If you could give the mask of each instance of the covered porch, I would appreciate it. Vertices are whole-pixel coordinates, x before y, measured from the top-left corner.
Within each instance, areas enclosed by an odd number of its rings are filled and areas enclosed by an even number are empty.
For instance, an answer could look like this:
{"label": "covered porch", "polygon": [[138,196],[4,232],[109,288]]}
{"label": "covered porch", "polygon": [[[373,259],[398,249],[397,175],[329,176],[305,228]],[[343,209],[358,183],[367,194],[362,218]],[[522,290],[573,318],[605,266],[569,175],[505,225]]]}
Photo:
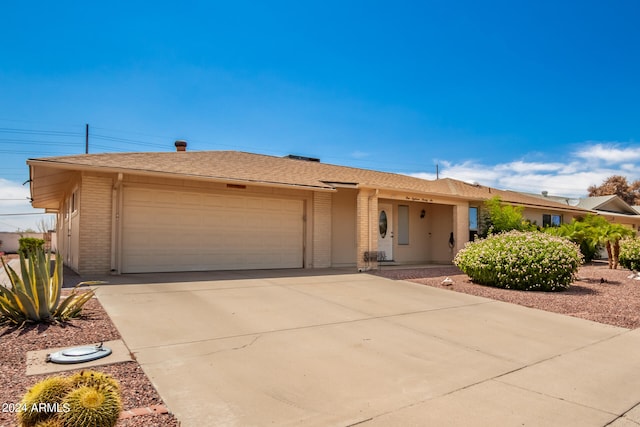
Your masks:
{"label": "covered porch", "polygon": [[[339,189],[333,196],[332,265],[337,266],[355,263],[359,271],[375,269],[382,265],[448,264],[469,239],[469,202],[442,198],[432,198],[417,194],[394,192],[370,188],[357,189]],[[354,218],[349,218],[348,212],[354,213]],[[349,222],[354,225],[354,229],[348,226]],[[350,246],[351,251],[345,251]],[[349,241],[356,243],[349,245]]]}

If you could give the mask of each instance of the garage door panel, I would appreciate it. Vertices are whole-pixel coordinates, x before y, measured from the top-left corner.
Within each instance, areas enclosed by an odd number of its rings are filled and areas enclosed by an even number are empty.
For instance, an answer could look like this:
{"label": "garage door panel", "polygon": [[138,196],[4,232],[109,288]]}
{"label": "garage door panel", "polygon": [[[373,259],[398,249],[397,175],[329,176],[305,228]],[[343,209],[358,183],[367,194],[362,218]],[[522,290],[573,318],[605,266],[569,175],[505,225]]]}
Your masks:
{"label": "garage door panel", "polygon": [[233,195],[217,195],[126,187],[124,193],[122,239],[122,272],[185,271],[229,269],[280,268],[301,268],[303,264],[303,200]]}
{"label": "garage door panel", "polygon": [[201,206],[202,202],[202,199],[200,195],[196,193],[183,193],[179,195],[177,201],[183,206],[187,206],[196,208]]}

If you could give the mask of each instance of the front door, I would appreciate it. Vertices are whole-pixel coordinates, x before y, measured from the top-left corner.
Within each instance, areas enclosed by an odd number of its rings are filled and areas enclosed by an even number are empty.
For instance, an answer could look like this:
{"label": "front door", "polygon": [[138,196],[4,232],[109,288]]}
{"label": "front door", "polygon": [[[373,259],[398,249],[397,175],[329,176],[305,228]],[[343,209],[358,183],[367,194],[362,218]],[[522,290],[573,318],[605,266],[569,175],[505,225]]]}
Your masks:
{"label": "front door", "polygon": [[393,260],[393,221],[392,214],[393,212],[392,205],[388,204],[379,204],[378,223],[378,251],[380,255],[377,260],[384,260],[389,261]]}

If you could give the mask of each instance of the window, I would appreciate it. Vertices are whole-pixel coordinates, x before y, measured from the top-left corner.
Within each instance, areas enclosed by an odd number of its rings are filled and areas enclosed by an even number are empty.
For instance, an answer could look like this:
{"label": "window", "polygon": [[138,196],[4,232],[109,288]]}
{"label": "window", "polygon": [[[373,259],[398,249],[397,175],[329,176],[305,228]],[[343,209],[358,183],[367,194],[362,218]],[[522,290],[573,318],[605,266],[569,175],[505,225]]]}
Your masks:
{"label": "window", "polygon": [[74,213],[76,212],[78,208],[77,191],[78,190],[74,190],[71,195],[69,199],[69,205],[70,213]]}
{"label": "window", "polygon": [[387,214],[383,209],[380,213],[379,220],[379,229],[380,237],[384,239],[386,237],[388,226]]}
{"label": "window", "polygon": [[561,215],[551,214],[543,214],[543,227],[559,227],[562,223],[562,217]]}
{"label": "window", "polygon": [[469,241],[473,241],[478,233],[478,208],[476,207],[469,207]]}
{"label": "window", "polygon": [[409,206],[403,205],[398,205],[398,245],[409,245]]}
{"label": "window", "polygon": [[477,231],[478,229],[478,208],[476,207],[470,207],[469,210],[469,230],[472,231]]}

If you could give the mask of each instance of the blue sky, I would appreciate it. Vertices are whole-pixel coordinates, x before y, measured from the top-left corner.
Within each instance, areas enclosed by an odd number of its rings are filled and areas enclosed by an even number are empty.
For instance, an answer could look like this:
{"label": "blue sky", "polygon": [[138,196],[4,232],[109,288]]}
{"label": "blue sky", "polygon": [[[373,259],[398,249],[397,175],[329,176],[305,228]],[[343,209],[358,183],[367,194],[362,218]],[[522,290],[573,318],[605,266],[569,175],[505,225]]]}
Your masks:
{"label": "blue sky", "polygon": [[584,195],[587,187],[617,173],[637,180],[640,157],[640,54],[639,2],[633,1],[392,1],[276,1],[111,2],[99,4],[75,1],[6,2],[3,6],[0,29],[0,231],[31,227],[39,217],[6,214],[34,212],[25,200],[28,195],[26,158],[83,153],[85,123],[90,125],[90,152],[173,150],[174,139],[188,139],[190,150],[234,149],[275,155],[298,154],[319,157],[323,162],[403,173],[433,179],[437,162],[441,175],[508,189],[575,196]]}

